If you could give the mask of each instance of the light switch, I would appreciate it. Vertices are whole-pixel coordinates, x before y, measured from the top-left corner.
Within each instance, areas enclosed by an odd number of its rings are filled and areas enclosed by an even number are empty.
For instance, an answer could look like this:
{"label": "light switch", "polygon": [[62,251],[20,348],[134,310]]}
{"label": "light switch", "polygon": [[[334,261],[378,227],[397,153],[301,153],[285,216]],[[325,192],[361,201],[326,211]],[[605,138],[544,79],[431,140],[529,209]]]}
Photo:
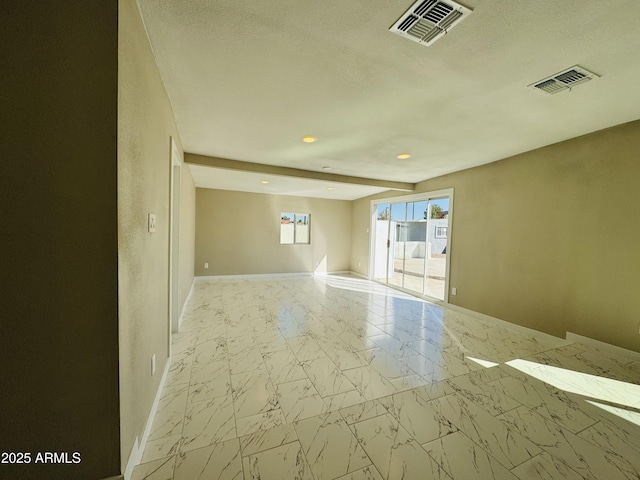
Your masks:
{"label": "light switch", "polygon": [[154,214],[149,213],[148,216],[148,232],[151,233],[155,232],[156,228],[156,215]]}

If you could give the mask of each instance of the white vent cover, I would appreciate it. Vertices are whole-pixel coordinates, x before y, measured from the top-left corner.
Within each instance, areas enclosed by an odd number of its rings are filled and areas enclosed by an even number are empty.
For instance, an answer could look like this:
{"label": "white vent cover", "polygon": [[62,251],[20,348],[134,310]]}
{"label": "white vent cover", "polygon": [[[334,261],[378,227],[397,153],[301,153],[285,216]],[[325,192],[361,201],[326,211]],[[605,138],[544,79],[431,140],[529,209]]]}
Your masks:
{"label": "white vent cover", "polygon": [[556,94],[565,91],[570,91],[573,87],[587,82],[595,78],[599,78],[599,76],[578,66],[574,66],[561,72],[534,83],[528,86],[540,91],[549,94]]}
{"label": "white vent cover", "polygon": [[417,0],[390,29],[392,32],[424,45],[430,46],[470,14],[471,10],[453,1],[447,0],[443,1],[437,0]]}

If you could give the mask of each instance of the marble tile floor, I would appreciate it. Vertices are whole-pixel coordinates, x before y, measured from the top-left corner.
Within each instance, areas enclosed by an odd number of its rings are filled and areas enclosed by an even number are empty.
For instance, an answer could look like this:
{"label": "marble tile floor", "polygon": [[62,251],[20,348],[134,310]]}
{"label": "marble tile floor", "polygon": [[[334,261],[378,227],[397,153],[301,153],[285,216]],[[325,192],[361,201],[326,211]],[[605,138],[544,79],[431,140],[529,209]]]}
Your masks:
{"label": "marble tile floor", "polygon": [[487,322],[353,276],[217,280],[196,283],[180,333],[173,336],[172,363],[141,463],[134,469],[133,480],[257,479],[374,480],[419,479],[586,479],[593,480],[640,479],[640,362],[578,343],[569,343]]}

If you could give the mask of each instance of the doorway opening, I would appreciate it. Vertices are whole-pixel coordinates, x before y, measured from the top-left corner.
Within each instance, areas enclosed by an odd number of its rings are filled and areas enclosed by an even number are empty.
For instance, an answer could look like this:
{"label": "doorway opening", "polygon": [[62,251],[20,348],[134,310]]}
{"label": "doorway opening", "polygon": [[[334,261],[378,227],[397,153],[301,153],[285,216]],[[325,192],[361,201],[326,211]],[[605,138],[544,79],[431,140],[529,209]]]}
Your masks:
{"label": "doorway opening", "polygon": [[448,303],[449,256],[451,240],[451,229],[453,209],[453,189],[439,191],[402,197],[372,201],[371,232],[371,253],[370,278],[378,282],[422,296]]}

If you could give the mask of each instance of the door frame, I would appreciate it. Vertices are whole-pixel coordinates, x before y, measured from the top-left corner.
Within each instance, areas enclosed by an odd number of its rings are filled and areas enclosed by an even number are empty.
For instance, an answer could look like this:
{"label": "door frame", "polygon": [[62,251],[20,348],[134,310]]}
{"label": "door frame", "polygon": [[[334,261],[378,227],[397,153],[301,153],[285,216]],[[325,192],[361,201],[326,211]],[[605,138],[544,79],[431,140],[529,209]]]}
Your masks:
{"label": "door frame", "polygon": [[180,270],[179,266],[180,258],[179,251],[180,197],[181,191],[180,187],[181,177],[182,158],[176,142],[174,138],[170,137],[171,144],[170,167],[170,207],[169,212],[170,216],[169,229],[169,319],[168,323],[169,333],[169,341],[171,345],[171,334],[179,331],[180,323]]}
{"label": "door frame", "polygon": [[[449,304],[450,282],[451,244],[452,244],[454,200],[454,188],[445,189],[425,192],[421,193],[374,199],[370,201],[370,214],[369,231],[371,232],[369,240],[369,264],[368,279],[376,282],[402,291],[421,298],[424,298],[434,303]],[[414,291],[391,285],[387,283],[380,282],[374,279],[376,230],[375,226],[377,209],[377,205],[389,203],[391,211],[391,204],[395,203],[410,202],[424,200],[430,200],[445,197],[449,197],[449,210],[447,226],[447,248],[445,284],[444,301],[427,295],[421,295]]]}

